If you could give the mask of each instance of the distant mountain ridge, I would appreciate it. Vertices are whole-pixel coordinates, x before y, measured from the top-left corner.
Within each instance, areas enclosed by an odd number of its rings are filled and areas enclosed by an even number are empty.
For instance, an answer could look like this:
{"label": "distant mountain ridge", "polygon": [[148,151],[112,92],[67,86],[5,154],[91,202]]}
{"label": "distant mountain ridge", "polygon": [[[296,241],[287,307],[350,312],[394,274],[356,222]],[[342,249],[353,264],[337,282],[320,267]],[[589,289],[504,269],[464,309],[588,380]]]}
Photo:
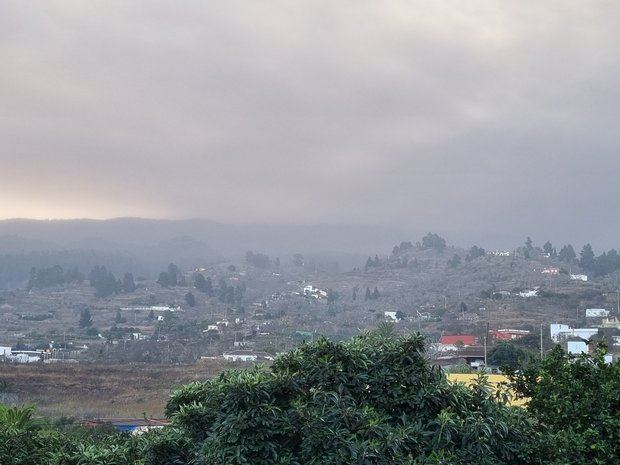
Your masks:
{"label": "distant mountain ridge", "polygon": [[[348,253],[365,253],[370,250],[381,252],[403,237],[413,236],[412,231],[389,226],[312,224],[308,225],[268,224],[226,224],[204,219],[168,220],[133,218],[116,218],[107,220],[78,219],[72,220],[38,220],[20,219],[0,220],[0,236],[12,236],[31,241],[41,241],[51,243],[63,248],[99,248],[108,242],[119,248],[150,246],[183,237],[191,237],[202,243],[207,244],[219,255],[240,254],[252,248],[270,253],[285,253],[330,251]],[[102,244],[85,244],[96,240]]]}
{"label": "distant mountain ridge", "polygon": [[382,226],[350,225],[300,225],[224,224],[202,219],[166,220],[131,218],[117,218],[108,220],[79,219],[71,220],[36,220],[22,219],[0,220],[0,289],[22,286],[31,267],[40,267],[58,264],[66,268],[79,267],[84,273],[97,264],[105,265],[116,273],[131,272],[152,275],[162,270],[172,261],[185,269],[231,259],[242,259],[249,249],[286,260],[297,252],[338,263],[343,270],[362,264],[368,251],[378,253],[390,249],[392,244],[403,237],[411,237],[411,232]]}

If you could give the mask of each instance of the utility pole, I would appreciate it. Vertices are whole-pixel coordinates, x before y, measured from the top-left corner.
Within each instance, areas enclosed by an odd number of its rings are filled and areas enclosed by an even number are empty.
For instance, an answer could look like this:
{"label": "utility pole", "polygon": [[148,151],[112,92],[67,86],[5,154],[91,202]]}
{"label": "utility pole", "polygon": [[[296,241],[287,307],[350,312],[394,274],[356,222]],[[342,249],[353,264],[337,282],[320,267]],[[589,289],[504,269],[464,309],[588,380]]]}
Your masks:
{"label": "utility pole", "polygon": [[617,316],[620,317],[620,290],[618,284],[618,274],[616,273],[616,287],[617,305]]}
{"label": "utility pole", "polygon": [[487,368],[487,341],[489,330],[489,322],[486,322],[485,328],[484,343],[484,356],[485,372]]}
{"label": "utility pole", "polygon": [[541,323],[540,326],[540,349],[541,361],[544,357],[543,342],[543,323]]}

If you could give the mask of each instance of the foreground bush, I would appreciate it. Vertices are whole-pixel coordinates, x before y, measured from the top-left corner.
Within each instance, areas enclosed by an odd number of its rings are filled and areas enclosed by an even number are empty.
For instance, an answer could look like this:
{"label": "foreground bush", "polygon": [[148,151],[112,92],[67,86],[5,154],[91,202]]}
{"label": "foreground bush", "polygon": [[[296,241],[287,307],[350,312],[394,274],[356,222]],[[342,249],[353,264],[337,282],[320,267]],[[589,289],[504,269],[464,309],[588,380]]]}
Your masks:
{"label": "foreground bush", "polygon": [[429,365],[423,355],[423,340],[419,335],[393,341],[374,333],[337,344],[324,339],[312,344],[303,346],[278,359],[270,370],[228,371],[216,379],[186,386],[173,395],[166,409],[176,427],[192,439],[194,459],[197,464],[388,464],[529,464],[522,445],[532,440],[534,431],[525,411],[509,407],[497,400],[482,381],[472,389],[448,383],[442,373]]}
{"label": "foreground bush", "polygon": [[538,455],[546,458],[547,463],[558,465],[567,463],[582,464],[620,464],[620,363],[609,364],[604,362],[605,347],[600,347],[593,356],[570,357],[558,346],[540,363],[531,364],[521,370],[513,371],[511,375],[514,390],[522,397],[529,399],[527,406],[529,413],[544,433],[538,437],[539,444]]}
{"label": "foreground bush", "polygon": [[0,465],[332,465],[346,464],[445,465],[573,465],[589,464],[610,465],[619,463],[620,366],[604,364],[601,352],[594,357],[569,358],[558,348],[545,360],[511,373],[514,391],[530,400],[526,409],[509,407],[500,394],[494,394],[482,376],[472,388],[448,383],[442,372],[429,364],[423,355],[423,340],[419,335],[394,340],[373,332],[340,344],[322,339],[278,358],[270,369],[260,367],[244,371],[229,370],[213,380],[190,384],[173,393],[166,410],[174,425],[168,428],[133,437],[109,432],[70,428],[54,428],[33,418],[33,409],[0,407]]}

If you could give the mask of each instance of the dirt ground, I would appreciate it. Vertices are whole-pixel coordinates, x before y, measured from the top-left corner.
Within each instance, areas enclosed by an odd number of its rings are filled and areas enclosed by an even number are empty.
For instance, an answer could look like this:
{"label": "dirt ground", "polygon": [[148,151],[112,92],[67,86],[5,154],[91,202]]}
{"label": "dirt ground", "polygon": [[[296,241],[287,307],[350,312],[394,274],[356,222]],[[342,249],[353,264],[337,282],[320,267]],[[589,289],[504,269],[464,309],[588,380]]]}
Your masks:
{"label": "dirt ground", "polygon": [[24,365],[0,364],[0,387],[5,391],[17,394],[19,403],[34,404],[39,415],[55,418],[65,416],[77,419],[97,417],[162,417],[165,404],[172,391],[189,382],[207,379],[216,375],[224,369],[218,361],[208,361],[192,365],[170,366],[142,365],[100,365],[90,364],[68,365]]}

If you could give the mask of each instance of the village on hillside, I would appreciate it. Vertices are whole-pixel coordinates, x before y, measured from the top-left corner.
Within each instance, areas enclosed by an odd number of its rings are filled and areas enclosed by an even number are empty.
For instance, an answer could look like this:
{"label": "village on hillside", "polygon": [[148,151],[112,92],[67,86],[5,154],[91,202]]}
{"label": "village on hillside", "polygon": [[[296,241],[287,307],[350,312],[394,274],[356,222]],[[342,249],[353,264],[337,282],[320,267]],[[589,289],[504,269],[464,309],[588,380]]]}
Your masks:
{"label": "village on hillside", "polygon": [[[75,364],[80,363],[144,363],[175,364],[211,360],[234,363],[253,362],[270,363],[278,354],[321,336],[341,340],[388,323],[396,334],[420,332],[427,338],[429,356],[444,368],[501,371],[496,348],[508,344],[531,353],[544,353],[560,343],[570,355],[591,352],[603,341],[611,359],[620,354],[619,292],[613,275],[588,275],[575,255],[564,257],[548,244],[538,248],[529,243],[519,249],[486,251],[476,246],[466,250],[448,246],[440,236],[429,234],[416,244],[402,242],[388,255],[369,256],[364,266],[342,272],[308,260],[299,254],[283,259],[249,251],[244,260],[197,266],[184,270],[171,263],[156,279],[126,275],[121,281],[111,271],[96,267],[87,277],[75,270],[35,269],[24,288],[0,292],[0,360],[9,363]],[[55,284],[59,272],[64,281]]]}

